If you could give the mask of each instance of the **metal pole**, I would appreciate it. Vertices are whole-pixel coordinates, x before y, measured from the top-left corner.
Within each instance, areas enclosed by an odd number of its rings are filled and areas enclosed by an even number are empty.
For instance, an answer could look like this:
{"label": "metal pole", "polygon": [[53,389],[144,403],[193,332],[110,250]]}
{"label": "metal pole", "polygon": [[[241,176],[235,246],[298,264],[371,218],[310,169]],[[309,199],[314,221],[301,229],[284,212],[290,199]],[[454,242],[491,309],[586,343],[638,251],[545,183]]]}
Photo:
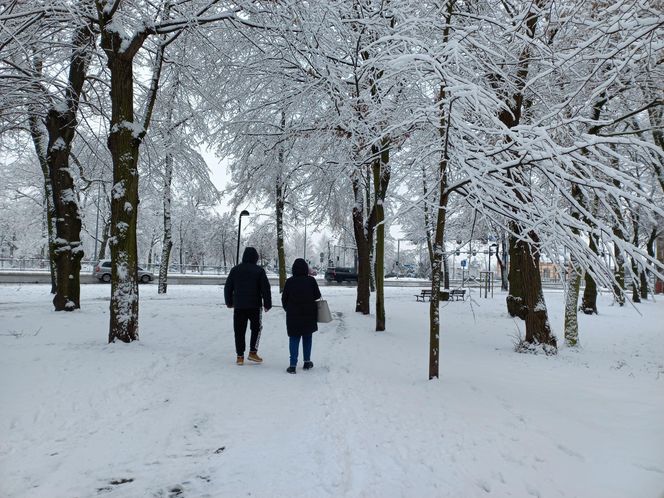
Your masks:
{"label": "metal pole", "polygon": [[238,231],[237,243],[236,258],[236,265],[239,264],[239,258],[240,242],[241,228],[241,224],[242,216],[241,215],[239,216]]}
{"label": "metal pole", "polygon": [[305,215],[304,237],[304,241],[303,258],[306,262],[307,241],[307,218]]}
{"label": "metal pole", "polygon": [[236,258],[236,264],[239,264],[240,260],[239,259],[240,241],[241,233],[241,221],[243,216],[248,216],[251,214],[246,210],[242,210],[239,216],[238,231],[237,247]]}
{"label": "metal pole", "polygon": [[98,241],[98,227],[99,223],[100,205],[100,190],[101,182],[99,182],[98,185],[97,211],[96,217],[95,238],[95,244],[94,249],[93,260],[96,260],[98,252],[97,253]]}

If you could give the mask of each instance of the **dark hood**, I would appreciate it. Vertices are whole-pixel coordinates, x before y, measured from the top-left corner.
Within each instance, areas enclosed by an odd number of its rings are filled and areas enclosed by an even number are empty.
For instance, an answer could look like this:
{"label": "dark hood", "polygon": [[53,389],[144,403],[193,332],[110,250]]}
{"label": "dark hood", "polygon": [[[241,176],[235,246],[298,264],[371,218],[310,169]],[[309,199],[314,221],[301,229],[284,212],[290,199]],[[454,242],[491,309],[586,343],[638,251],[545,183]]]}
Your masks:
{"label": "dark hood", "polygon": [[309,274],[309,270],[307,262],[301,258],[297,258],[294,262],[292,266],[292,276],[306,276]]}
{"label": "dark hood", "polygon": [[255,264],[258,262],[259,256],[257,250],[253,247],[246,247],[243,253],[242,258],[242,263],[251,263]]}

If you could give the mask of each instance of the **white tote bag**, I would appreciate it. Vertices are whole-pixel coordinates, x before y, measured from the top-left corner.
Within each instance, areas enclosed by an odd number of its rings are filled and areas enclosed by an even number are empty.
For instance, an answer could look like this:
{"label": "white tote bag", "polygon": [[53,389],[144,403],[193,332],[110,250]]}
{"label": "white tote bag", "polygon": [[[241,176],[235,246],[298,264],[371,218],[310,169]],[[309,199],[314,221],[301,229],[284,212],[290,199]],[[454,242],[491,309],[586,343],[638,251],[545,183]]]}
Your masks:
{"label": "white tote bag", "polygon": [[317,321],[320,323],[328,323],[332,321],[332,317],[327,301],[323,299],[317,300]]}

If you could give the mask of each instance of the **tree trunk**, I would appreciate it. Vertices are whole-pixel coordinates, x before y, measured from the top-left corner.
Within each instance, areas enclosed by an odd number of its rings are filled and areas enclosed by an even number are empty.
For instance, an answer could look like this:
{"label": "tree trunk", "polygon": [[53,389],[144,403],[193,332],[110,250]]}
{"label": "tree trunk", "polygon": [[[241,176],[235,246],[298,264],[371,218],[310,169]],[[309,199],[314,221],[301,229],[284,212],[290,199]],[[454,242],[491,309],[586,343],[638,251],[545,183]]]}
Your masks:
{"label": "tree trunk", "polygon": [[496,261],[500,272],[501,286],[501,290],[506,291],[509,289],[508,283],[507,268],[506,270],[507,262],[507,243],[503,235],[501,242],[501,246],[502,252],[498,251],[498,247],[496,247]]}
{"label": "tree trunk", "polygon": [[156,230],[153,230],[150,240],[149,248],[146,265],[148,270],[152,270],[153,257],[154,245],[155,247],[157,241],[157,237]]}
{"label": "tree trunk", "polygon": [[[585,278],[585,287],[581,304],[581,311],[585,314],[589,315],[598,313],[597,306],[597,285],[595,279],[589,271],[586,271],[584,278]],[[589,239],[589,249],[596,254],[598,254],[597,241],[595,234],[590,234]]]}
{"label": "tree trunk", "polygon": [[[442,260],[440,245],[434,242],[434,259],[432,263],[432,281],[430,307],[429,313],[430,317],[429,352],[429,380],[439,377],[439,365],[440,333],[440,310],[439,306],[440,300],[440,291]],[[438,217],[440,224],[437,223],[436,230],[435,240],[438,241],[438,232],[445,229],[444,213],[441,220],[441,216]]]}
{"label": "tree trunk", "polygon": [[430,268],[434,261],[433,248],[433,239],[431,231],[431,223],[429,211],[429,205],[426,168],[424,162],[422,162],[422,174],[423,196],[423,209],[425,232],[428,255],[429,255],[429,262]]}
{"label": "tree trunk", "polygon": [[639,269],[636,261],[632,256],[631,260],[632,276],[631,274],[632,288],[632,301],[635,303],[641,303],[641,296],[639,275],[640,275]]}
{"label": "tree trunk", "polygon": [[47,151],[47,139],[40,125],[39,121],[35,112],[29,112],[29,123],[31,136],[38,160],[42,171],[44,182],[44,207],[47,231],[47,241],[51,282],[51,294],[56,294],[57,288],[57,274],[55,244],[55,210],[53,204],[53,192],[48,163],[46,159]]}
{"label": "tree trunk", "polygon": [[522,245],[518,239],[514,234],[520,233],[520,229],[514,222],[510,222],[512,233],[509,237],[509,271],[508,275],[509,287],[509,292],[506,300],[508,312],[511,317],[518,317],[525,320],[528,313],[528,309],[526,305],[524,293],[524,274],[527,263],[524,259],[525,255]]}
{"label": "tree trunk", "polygon": [[[625,305],[625,263],[623,254],[618,245],[614,243],[614,249],[615,267],[614,276],[615,282],[613,288],[615,298],[620,307]],[[619,235],[623,235],[621,231]]]}
{"label": "tree trunk", "polygon": [[564,329],[565,344],[569,347],[575,347],[579,345],[578,316],[578,311],[577,307],[580,290],[581,275],[581,271],[577,266],[576,262],[572,262],[570,277],[567,282],[567,292],[565,306]]}
{"label": "tree trunk", "polygon": [[502,250],[501,278],[501,290],[506,291],[510,290],[509,289],[508,272],[507,268],[509,263],[507,241],[503,233],[503,237],[501,242]]}
{"label": "tree trunk", "polygon": [[376,293],[376,331],[384,331],[386,328],[386,322],[384,296],[384,279],[385,267],[384,260],[385,238],[385,221],[384,204],[387,190],[390,178],[390,167],[389,162],[390,158],[389,139],[386,138],[381,141],[380,149],[375,147],[374,152],[377,156],[373,163],[373,173],[374,193],[375,205],[374,203],[376,231],[376,240],[374,256],[375,258],[375,269],[374,273]]}
{"label": "tree trunk", "polygon": [[[281,293],[283,291],[287,277],[284,236],[284,228],[283,219],[285,203],[285,188],[282,175],[285,167],[285,156],[283,144],[280,144],[278,152],[278,162],[279,172],[276,184],[276,221],[277,243],[277,254],[279,274],[279,287]],[[286,113],[282,110],[280,116],[281,131],[286,131]],[[305,252],[306,250],[306,240],[305,242]]]}
{"label": "tree trunk", "polygon": [[[576,347],[579,342],[578,317],[578,301],[580,290],[580,284],[583,271],[574,255],[570,255],[569,269],[570,273],[566,281],[567,289],[565,308],[564,331],[565,344],[569,347]],[[581,208],[585,208],[585,204],[583,192],[578,184],[573,183],[571,189],[572,196],[577,202]],[[581,212],[578,208],[572,210],[572,215],[575,220],[579,220],[583,217]],[[576,228],[571,228],[576,237],[580,237],[580,229]]]}
{"label": "tree trunk", "polygon": [[102,47],[106,50],[111,77],[111,101],[112,105],[111,128],[108,140],[108,145],[113,161],[113,186],[111,198],[111,247],[112,269],[109,344],[116,341],[130,342],[139,339],[138,328],[139,295],[137,272],[137,249],[136,230],[138,206],[138,172],[137,168],[140,140],[134,119],[133,100],[133,55],[113,53],[113,49],[118,50],[122,42],[118,32],[103,32]]}
{"label": "tree trunk", "polygon": [[384,214],[382,205],[376,205],[377,215],[376,240],[374,257],[375,259],[374,273],[376,293],[375,298],[376,322],[375,331],[384,331],[386,328],[386,322],[384,296],[384,247],[385,235]]}
{"label": "tree trunk", "polygon": [[168,271],[171,252],[173,244],[172,239],[171,195],[171,189],[173,169],[173,157],[170,152],[165,156],[164,187],[162,200],[163,202],[163,232],[162,249],[159,272],[158,283],[158,294],[166,294],[168,285]]}
{"label": "tree trunk", "polygon": [[[538,249],[533,244],[520,239],[517,243],[517,250],[523,263],[522,269],[523,294],[527,312],[525,320],[526,330],[525,345],[520,346],[519,350],[529,350],[533,347],[542,347],[546,354],[555,354],[557,346],[556,338],[550,327],[547,310],[542,289],[539,267],[539,256]],[[534,232],[529,232],[530,238],[536,243],[538,238]]]}
{"label": "tree trunk", "polygon": [[[179,267],[180,273],[186,273],[185,263],[184,256],[184,234],[182,224],[182,219],[179,223],[178,234],[179,238],[178,249],[178,255]],[[238,264],[237,260],[235,264]]]}
{"label": "tree trunk", "polygon": [[64,310],[69,311],[80,308],[80,276],[81,260],[84,256],[80,235],[82,224],[73,179],[70,172],[69,161],[71,146],[77,125],[77,116],[82,88],[85,81],[91,48],[95,37],[91,28],[86,24],[78,28],[74,34],[72,55],[71,55],[64,109],[50,108],[45,124],[49,133],[49,141],[47,151],[47,160],[53,190],[56,234],[55,247],[57,288],[53,301],[56,311]]}
{"label": "tree trunk", "polygon": [[[664,106],[659,105],[657,106],[651,106],[648,110],[649,118],[651,127],[651,131],[654,143],[664,152]],[[664,161],[661,154],[652,160],[652,162],[660,188],[662,193],[664,193]],[[649,98],[654,100],[655,96],[659,91],[659,85],[654,84],[644,87],[644,92]]]}
{"label": "tree trunk", "polygon": [[376,262],[375,255],[375,246],[376,242],[374,238],[371,244],[369,250],[370,250],[369,257],[370,262],[369,277],[370,291],[371,293],[376,292],[375,266]]}
{"label": "tree trunk", "polygon": [[[449,198],[448,187],[448,175],[449,155],[448,157],[450,123],[446,99],[446,85],[441,83],[437,97],[437,104],[439,115],[439,127],[438,132],[442,151],[438,166],[439,181],[438,186],[438,203],[436,217],[431,266],[432,270],[432,282],[429,315],[430,320],[429,341],[429,380],[439,377],[440,323],[440,289],[442,262],[445,249],[444,245],[446,221],[446,211]],[[444,30],[443,39],[447,41],[449,33],[449,25],[453,8],[453,2],[448,2],[447,21],[448,27]]]}
{"label": "tree trunk", "polygon": [[448,201],[447,186],[447,168],[448,160],[446,155],[447,149],[445,148],[444,156],[440,164],[441,174],[441,178],[439,188],[441,195],[439,196],[440,202],[438,208],[435,228],[433,252],[434,258],[432,262],[432,278],[430,308],[429,313],[430,317],[429,351],[429,380],[439,377],[440,324],[440,291],[442,264],[444,249],[444,236],[446,221],[446,210]]}
{"label": "tree trunk", "polygon": [[362,173],[356,168],[351,177],[351,184],[355,201],[352,210],[352,216],[354,236],[357,249],[357,268],[358,278],[356,298],[356,306],[355,311],[364,314],[370,314],[370,289],[371,267],[371,246],[373,242],[373,227],[368,219],[365,223],[365,206],[366,200],[364,187],[362,185]]}
{"label": "tree trunk", "polygon": [[106,250],[108,243],[110,239],[110,225],[111,221],[109,217],[104,222],[103,232],[102,233],[102,237],[97,258],[100,261],[106,259]]}
{"label": "tree trunk", "polygon": [[[528,315],[533,311],[527,309],[529,298],[525,294],[534,292],[534,289],[528,288],[529,284],[536,285],[539,281],[541,293],[541,282],[538,275],[526,275],[532,271],[532,262],[526,260],[530,254],[530,246],[519,239],[522,234],[521,228],[514,222],[510,222],[511,232],[509,239],[509,272],[508,276],[509,286],[508,295],[506,299],[508,312],[512,317],[517,316],[528,321]],[[507,96],[505,103],[505,108],[500,111],[498,118],[507,128],[513,128],[520,125],[524,106],[524,90],[526,86],[531,58],[531,44],[527,43],[521,51],[515,68],[512,94]],[[538,22],[543,11],[543,4],[545,0],[535,0],[530,3],[529,10],[523,20],[524,33],[527,38],[534,39]],[[531,204],[533,200],[518,193],[521,202],[525,204]],[[510,181],[520,183],[518,176],[515,180],[509,172]]]}
{"label": "tree trunk", "polygon": [[[53,220],[55,235],[52,245],[49,249],[54,261],[56,282],[53,303],[56,311],[71,311],[80,307],[80,262],[83,257],[83,253],[80,234],[82,223],[80,216],[74,182],[69,169],[69,156],[77,125],[77,116],[82,88],[85,81],[90,54],[95,35],[88,23],[75,28],[72,40],[72,48],[64,100],[48,110],[45,122],[48,139],[45,157],[49,180],[45,185],[46,196],[51,194],[52,207],[49,230],[53,230]],[[43,155],[43,135],[39,129],[36,116],[32,116],[30,120],[31,132],[38,155]],[[37,61],[35,69],[37,73],[41,73],[41,61]],[[39,160],[44,170],[43,160]]]}
{"label": "tree trunk", "polygon": [[74,135],[74,129],[70,129],[70,134],[61,133],[69,126],[73,127],[69,113],[65,116],[54,110],[50,110],[48,115],[49,143],[47,157],[54,195],[54,204],[56,219],[55,261],[56,265],[57,287],[53,302],[56,311],[70,311],[80,308],[80,262],[83,256],[83,251],[80,239],[80,233],[82,224],[77,202],[74,184],[69,167],[70,146]]}
{"label": "tree trunk", "polygon": [[[657,239],[658,233],[657,226],[654,226],[652,229],[650,234],[646,243],[646,249],[647,253],[650,257],[654,259],[656,254],[655,247],[655,243]],[[645,293],[645,297],[642,295],[643,299],[647,299],[649,287],[649,279],[650,271],[646,268],[642,273],[641,279],[642,279],[642,284],[641,293]],[[650,289],[654,293],[654,289]],[[643,285],[644,281],[646,285]]]}
{"label": "tree trunk", "polygon": [[370,275],[371,267],[370,248],[371,240],[365,230],[364,217],[360,207],[355,206],[352,213],[353,219],[353,225],[357,250],[358,263],[357,266],[358,279],[355,311],[368,315],[370,312]]}
{"label": "tree trunk", "polygon": [[277,188],[276,217],[277,245],[277,253],[279,272],[279,284],[280,292],[282,292],[284,288],[287,276],[286,267],[285,247],[284,238],[284,226],[283,222],[284,208],[284,201],[283,197],[282,186],[278,183]]}
{"label": "tree trunk", "polygon": [[641,300],[647,300],[648,298],[648,282],[647,275],[645,270],[641,270],[639,274],[640,282],[640,296]]}

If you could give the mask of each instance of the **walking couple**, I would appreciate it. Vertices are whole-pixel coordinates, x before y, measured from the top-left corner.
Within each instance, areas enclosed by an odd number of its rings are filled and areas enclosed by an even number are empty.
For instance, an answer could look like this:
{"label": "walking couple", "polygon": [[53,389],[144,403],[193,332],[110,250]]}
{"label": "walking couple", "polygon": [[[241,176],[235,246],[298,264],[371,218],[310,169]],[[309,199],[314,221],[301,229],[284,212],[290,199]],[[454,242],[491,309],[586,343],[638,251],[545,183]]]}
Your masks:
{"label": "walking couple", "polygon": [[[264,361],[258,354],[258,349],[262,327],[262,308],[267,312],[272,308],[270,285],[263,268],[257,265],[259,255],[255,248],[247,246],[242,257],[242,262],[231,269],[224,287],[225,305],[234,310],[233,323],[238,366],[243,364],[246,345],[246,329],[249,322],[251,333],[248,360],[258,363]],[[286,372],[296,374],[299,346],[301,339],[304,359],[303,369],[307,370],[314,367],[311,360],[312,334],[318,330],[317,321],[317,300],[322,297],[316,280],[309,275],[308,265],[304,259],[298,258],[293,263],[291,277],[287,279],[281,298],[283,308],[286,312],[286,327],[289,339],[290,362]]]}

